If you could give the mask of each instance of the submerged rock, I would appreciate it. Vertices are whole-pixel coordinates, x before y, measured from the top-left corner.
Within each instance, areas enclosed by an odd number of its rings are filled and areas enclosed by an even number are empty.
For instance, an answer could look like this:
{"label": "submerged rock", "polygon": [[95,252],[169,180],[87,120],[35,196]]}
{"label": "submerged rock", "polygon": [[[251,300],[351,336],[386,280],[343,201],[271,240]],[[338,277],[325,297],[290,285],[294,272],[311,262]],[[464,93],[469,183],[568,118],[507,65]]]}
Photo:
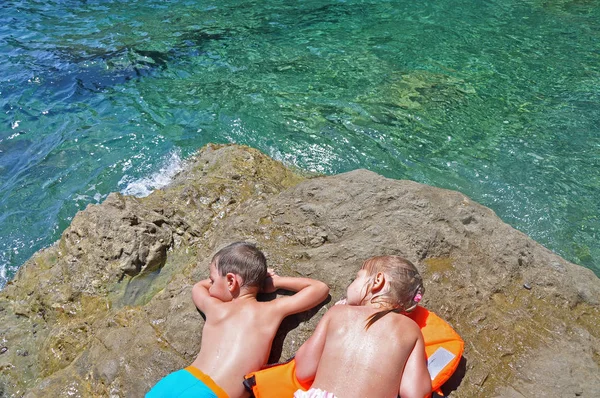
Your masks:
{"label": "submerged rock", "polygon": [[247,147],[210,145],[202,149],[170,186],[142,199],[115,194],[77,214],[59,242],[33,256],[0,294],[0,397],[41,396],[124,397],[141,396],[165,374],[190,364],[199,350],[203,319],[190,300],[192,283],[207,276],[209,259],[217,249],[235,240],[251,240],[264,250],[271,266],[284,275],[303,275],[323,280],[331,286],[332,300],[318,309],[286,319],[273,345],[272,361],[289,358],[310,334],[326,309],[341,296],[366,257],[383,254],[399,254],[412,260],[424,275],[426,292],[423,304],[449,322],[464,339],[466,350],[460,372],[446,390],[456,397],[493,396],[593,396],[600,388],[600,280],[589,270],[567,262],[501,221],[493,212],[461,194],[408,181],[390,180],[363,169],[335,176],[306,178],[255,150]]}

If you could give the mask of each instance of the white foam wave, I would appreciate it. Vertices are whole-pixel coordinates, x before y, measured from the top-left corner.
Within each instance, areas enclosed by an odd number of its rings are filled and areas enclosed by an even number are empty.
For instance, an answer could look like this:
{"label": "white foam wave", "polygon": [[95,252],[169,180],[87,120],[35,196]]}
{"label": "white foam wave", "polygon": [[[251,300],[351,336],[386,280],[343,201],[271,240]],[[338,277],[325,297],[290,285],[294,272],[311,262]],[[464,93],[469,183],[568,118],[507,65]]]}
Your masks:
{"label": "white foam wave", "polygon": [[125,175],[119,182],[119,185],[127,184],[125,188],[121,190],[121,194],[131,195],[139,197],[144,197],[149,195],[153,190],[162,188],[170,183],[175,175],[182,171],[184,167],[184,163],[178,151],[174,151],[165,157],[161,167],[158,171],[149,176],[137,179],[133,179],[129,176]]}
{"label": "white foam wave", "polygon": [[7,275],[6,266],[4,265],[0,265],[0,291],[4,287],[8,280]]}

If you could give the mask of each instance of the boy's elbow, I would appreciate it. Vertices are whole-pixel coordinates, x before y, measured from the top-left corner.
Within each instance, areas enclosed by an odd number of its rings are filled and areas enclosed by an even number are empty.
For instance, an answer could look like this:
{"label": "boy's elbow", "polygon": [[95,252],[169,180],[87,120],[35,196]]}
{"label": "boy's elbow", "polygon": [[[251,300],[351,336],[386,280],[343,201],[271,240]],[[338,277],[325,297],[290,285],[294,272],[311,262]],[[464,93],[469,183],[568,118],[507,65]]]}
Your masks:
{"label": "boy's elbow", "polygon": [[198,296],[203,294],[206,289],[204,287],[201,282],[197,282],[199,283],[194,284],[192,288],[192,297]]}
{"label": "boy's elbow", "polygon": [[192,286],[191,294],[192,292],[192,297],[194,297],[200,293],[202,288],[200,282],[197,283]]}
{"label": "boy's elbow", "polygon": [[323,301],[328,297],[330,289],[328,285],[323,282],[319,281],[317,281],[318,297],[320,298],[319,302]]}
{"label": "boy's elbow", "polygon": [[192,288],[192,299],[195,305],[200,309],[199,305],[203,298],[204,297],[208,295],[208,289],[206,286],[205,281],[200,281],[195,284]]}

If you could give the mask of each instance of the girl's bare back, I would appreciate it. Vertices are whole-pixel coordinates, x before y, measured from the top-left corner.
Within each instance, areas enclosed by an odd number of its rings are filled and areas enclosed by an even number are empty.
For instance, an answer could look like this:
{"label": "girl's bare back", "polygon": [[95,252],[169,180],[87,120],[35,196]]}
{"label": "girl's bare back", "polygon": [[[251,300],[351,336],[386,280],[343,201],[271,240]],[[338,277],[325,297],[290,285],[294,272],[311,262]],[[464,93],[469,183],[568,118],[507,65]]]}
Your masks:
{"label": "girl's bare back", "polygon": [[[342,305],[331,308],[329,320],[326,324],[325,341],[317,370],[313,387],[335,393],[339,397],[349,398],[354,397],[384,397],[397,398],[405,365],[411,354],[418,356],[419,360],[426,361],[420,330],[416,323],[404,315],[393,313],[389,313],[365,330],[366,318],[379,311],[371,307]],[[418,369],[406,369],[411,372],[421,371]]]}

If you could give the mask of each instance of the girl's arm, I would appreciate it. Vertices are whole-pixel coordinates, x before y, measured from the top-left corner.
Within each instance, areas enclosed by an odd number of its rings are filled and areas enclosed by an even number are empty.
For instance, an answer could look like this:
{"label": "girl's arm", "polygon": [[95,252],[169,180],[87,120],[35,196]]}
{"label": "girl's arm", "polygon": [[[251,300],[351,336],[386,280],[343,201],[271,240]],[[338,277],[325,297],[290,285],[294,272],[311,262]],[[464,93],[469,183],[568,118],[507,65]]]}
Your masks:
{"label": "girl's arm", "polygon": [[296,377],[301,382],[309,381],[314,379],[317,371],[321,356],[323,352],[326,340],[327,328],[329,321],[331,308],[323,317],[318,324],[312,336],[301,346],[296,355]]}
{"label": "girl's arm", "polygon": [[432,391],[432,387],[430,375],[427,366],[427,361],[424,342],[422,334],[419,329],[416,343],[406,363],[402,376],[399,392],[400,398],[422,398],[426,396],[430,396]]}

